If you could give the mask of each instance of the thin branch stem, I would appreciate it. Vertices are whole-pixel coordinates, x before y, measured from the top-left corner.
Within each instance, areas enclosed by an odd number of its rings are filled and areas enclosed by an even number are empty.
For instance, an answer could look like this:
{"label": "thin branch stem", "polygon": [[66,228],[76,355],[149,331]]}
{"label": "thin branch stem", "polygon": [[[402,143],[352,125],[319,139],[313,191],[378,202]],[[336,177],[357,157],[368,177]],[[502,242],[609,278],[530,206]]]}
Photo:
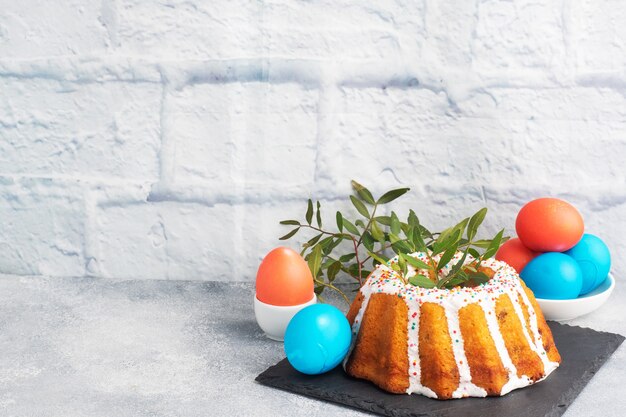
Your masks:
{"label": "thin branch stem", "polygon": [[314,281],[318,284],[329,288],[339,293],[343,298],[348,305],[350,305],[350,302],[346,295],[339,289],[333,285],[332,284],[321,281],[314,277]]}
{"label": "thin branch stem", "polygon": [[[391,248],[392,244],[390,243],[381,248],[377,251],[371,253],[377,254],[379,254],[381,253],[385,250]],[[362,265],[364,265],[368,260],[372,258],[372,257],[368,255],[362,262]]]}
{"label": "thin branch stem", "polygon": [[358,248],[359,244],[356,240],[351,234],[345,233],[333,233],[325,231],[320,228],[310,225],[302,225],[302,223],[300,227],[309,228],[317,231],[323,234],[331,235],[337,237],[343,237],[348,236],[352,240],[357,263],[359,264],[358,275],[357,279],[361,287],[363,285],[362,280],[361,274],[362,270],[361,264],[359,259]]}
{"label": "thin branch stem", "polygon": [[340,235],[342,234],[333,233],[325,231],[317,227],[310,225],[304,224],[300,224],[300,227],[309,228],[317,231],[323,234],[331,235],[336,236],[336,235]]}
{"label": "thin branch stem", "polygon": [[358,278],[360,288],[363,285],[362,280],[362,265],[360,262],[358,252],[358,245],[355,239],[354,238],[352,239],[356,258],[356,261],[358,265]]}
{"label": "thin branch stem", "polygon": [[372,213],[365,227],[363,232],[360,237],[358,241],[358,245],[359,245],[363,242],[362,241],[364,235],[368,230],[371,225],[376,213],[377,208],[377,204],[374,204]]}
{"label": "thin branch stem", "polygon": [[368,230],[371,225],[377,209],[377,204],[374,204],[373,210],[368,222],[365,227],[363,232],[359,238],[357,243],[353,238],[354,249],[356,256],[356,261],[358,265],[358,277],[360,286],[362,286],[362,268],[365,261],[361,262],[359,258],[358,251],[358,247],[362,244],[363,237]]}

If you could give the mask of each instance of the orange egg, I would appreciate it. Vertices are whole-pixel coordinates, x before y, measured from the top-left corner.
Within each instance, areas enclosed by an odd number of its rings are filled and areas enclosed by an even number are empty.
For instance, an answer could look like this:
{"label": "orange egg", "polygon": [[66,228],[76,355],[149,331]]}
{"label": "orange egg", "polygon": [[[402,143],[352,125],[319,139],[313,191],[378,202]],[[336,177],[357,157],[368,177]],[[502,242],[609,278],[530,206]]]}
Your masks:
{"label": "orange egg", "polygon": [[294,250],[284,247],[278,247],[267,254],[259,266],[256,281],[256,295],[259,301],[267,304],[279,306],[291,306],[305,303],[311,300],[314,293],[313,278],[307,262]]}
{"label": "orange egg", "polygon": [[576,208],[567,202],[556,198],[541,198],[528,202],[519,212],[516,221],[516,230],[519,238],[527,248],[535,251],[548,252],[561,252],[572,248],[582,237],[584,230],[584,225],[582,217]]}
{"label": "orange egg", "polygon": [[520,274],[522,270],[526,265],[540,253],[532,251],[523,245],[523,244],[519,238],[512,238],[503,244],[495,255],[495,259],[505,262],[515,269]]}

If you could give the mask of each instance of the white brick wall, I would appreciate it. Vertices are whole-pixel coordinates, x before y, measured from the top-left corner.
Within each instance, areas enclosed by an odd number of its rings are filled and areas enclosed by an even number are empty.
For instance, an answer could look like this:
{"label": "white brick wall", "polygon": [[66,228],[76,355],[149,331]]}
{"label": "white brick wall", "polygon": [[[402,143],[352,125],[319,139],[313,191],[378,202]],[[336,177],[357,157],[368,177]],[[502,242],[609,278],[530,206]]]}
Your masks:
{"label": "white brick wall", "polygon": [[492,211],[487,224],[492,231],[505,225],[511,233],[518,208],[527,200],[547,194],[567,198],[579,207],[590,231],[603,237],[613,249],[617,274],[625,271],[626,181],[626,4],[616,0],[547,1],[533,0],[497,1],[252,1],[158,1],[117,0],[56,2],[0,0],[0,272],[113,278],[253,280],[258,262],[285,230],[276,223],[287,217],[301,216],[308,196],[322,200],[331,223],[335,209],[350,210],[344,203],[352,177],[378,192],[400,185],[412,186],[412,194],[397,203],[399,211],[413,206],[425,221],[438,228],[486,204]]}

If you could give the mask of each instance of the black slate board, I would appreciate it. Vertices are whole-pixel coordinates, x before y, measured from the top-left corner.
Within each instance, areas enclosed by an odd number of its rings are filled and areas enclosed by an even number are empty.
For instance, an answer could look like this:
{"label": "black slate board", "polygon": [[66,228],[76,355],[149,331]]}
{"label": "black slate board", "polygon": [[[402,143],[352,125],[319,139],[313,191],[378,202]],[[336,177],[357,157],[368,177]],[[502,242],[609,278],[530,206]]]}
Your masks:
{"label": "black slate board", "polygon": [[625,339],[621,335],[561,324],[553,322],[548,322],[562,358],[562,365],[544,381],[526,388],[516,390],[503,397],[477,398],[469,398],[460,400],[438,401],[419,395],[395,395],[387,393],[369,382],[349,377],[340,366],[328,373],[315,376],[310,376],[299,373],[284,359],[277,364],[269,368],[255,379],[262,384],[359,409],[365,411],[386,416],[402,417],[425,416],[469,416],[561,416],[597,371]]}

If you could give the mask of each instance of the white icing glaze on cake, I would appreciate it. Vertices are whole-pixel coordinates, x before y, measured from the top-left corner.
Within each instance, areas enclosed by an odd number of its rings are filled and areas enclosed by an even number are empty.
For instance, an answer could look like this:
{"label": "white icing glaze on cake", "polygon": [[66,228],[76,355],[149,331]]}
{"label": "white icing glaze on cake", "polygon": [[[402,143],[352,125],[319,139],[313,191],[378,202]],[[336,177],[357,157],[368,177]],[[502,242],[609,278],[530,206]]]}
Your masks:
{"label": "white icing glaze on cake", "polygon": [[[524,335],[531,349],[538,354],[544,365],[544,379],[560,365],[548,359],[538,329],[537,316],[520,282],[517,272],[507,264],[492,258],[482,262],[481,266],[489,267],[496,272],[488,282],[475,287],[456,287],[452,289],[427,289],[404,284],[396,272],[387,265],[378,265],[368,278],[360,290],[363,296],[363,302],[355,318],[352,328],[353,335],[351,349],[344,362],[344,368],[351,353],[371,294],[380,293],[396,295],[404,300],[408,308],[408,327],[407,348],[409,363],[409,383],[408,394],[416,393],[437,399],[436,393],[421,384],[421,370],[419,354],[419,324],[420,306],[425,303],[435,303],[444,307],[448,325],[448,331],[452,341],[452,348],[460,377],[458,389],[452,394],[452,398],[475,397],[485,397],[487,392],[471,382],[470,368],[466,356],[459,324],[458,310],[469,304],[476,303],[483,309],[489,330],[504,367],[508,372],[509,381],[501,388],[500,396],[516,389],[530,385],[534,382],[527,376],[518,377],[516,368],[511,359],[502,336],[496,316],[495,307],[497,297],[506,293],[514,306],[514,310],[522,325]],[[441,272],[445,274],[463,255],[459,251]],[[519,299],[524,304],[529,315],[530,333],[528,331]],[[426,271],[418,271],[410,265],[407,278],[418,273],[426,275]],[[412,256],[427,263],[427,258],[424,253],[416,252]],[[475,260],[468,254],[465,264]],[[397,262],[397,257],[390,260],[391,264]],[[433,258],[438,261],[439,255]]]}

